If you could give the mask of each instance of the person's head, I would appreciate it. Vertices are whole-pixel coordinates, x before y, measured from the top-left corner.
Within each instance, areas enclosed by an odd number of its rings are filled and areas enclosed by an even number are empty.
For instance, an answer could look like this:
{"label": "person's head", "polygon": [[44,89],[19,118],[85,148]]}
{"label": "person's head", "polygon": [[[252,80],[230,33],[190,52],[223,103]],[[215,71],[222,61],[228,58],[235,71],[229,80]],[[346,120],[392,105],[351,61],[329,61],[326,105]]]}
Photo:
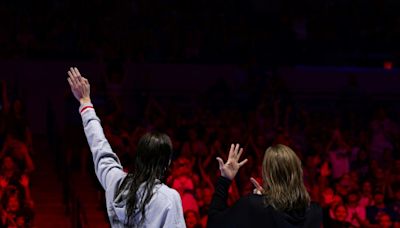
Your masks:
{"label": "person's head", "polygon": [[367,194],[371,194],[372,192],[372,185],[370,181],[364,181],[362,185],[362,193]]}
{"label": "person's head", "polygon": [[4,171],[9,171],[14,170],[16,169],[16,165],[14,159],[10,156],[6,156],[2,159],[2,163],[1,170]]}
{"label": "person's head", "polygon": [[7,211],[12,213],[16,213],[20,208],[20,203],[19,199],[17,195],[10,195],[7,202]]}
{"label": "person's head", "polygon": [[27,225],[26,217],[24,213],[22,212],[24,211],[18,211],[16,214],[16,223],[17,227],[26,227]]}
{"label": "person's head", "polygon": [[337,194],[335,194],[333,198],[332,205],[342,204],[343,203],[343,199],[342,196],[341,196]]}
{"label": "person's head", "polygon": [[388,214],[384,213],[381,213],[378,217],[378,221],[381,228],[388,228],[392,227],[392,223],[391,218]]}
{"label": "person's head", "polygon": [[347,197],[347,203],[350,205],[354,205],[358,204],[360,197],[358,193],[359,192],[352,191],[354,192],[350,192]]}
{"label": "person's head", "polygon": [[[128,184],[129,188],[129,191],[127,203],[127,212],[128,216],[126,221],[128,224],[133,220],[133,216],[137,213],[141,213],[142,215],[139,225],[143,223],[146,219],[145,212],[145,207],[150,201],[153,195],[153,188],[165,178],[164,176],[171,161],[172,153],[172,143],[170,139],[166,134],[155,132],[148,132],[139,139],[133,164],[133,173],[129,174],[120,188],[121,192]],[[137,193],[139,188],[143,188],[143,194],[140,199]],[[142,183],[144,187],[141,187]]]}
{"label": "person's head", "polygon": [[186,223],[187,228],[193,228],[198,226],[199,224],[199,216],[198,212],[197,212],[193,210],[187,210],[184,214],[184,216]]}
{"label": "person's head", "polygon": [[321,197],[323,198],[321,199],[323,204],[331,204],[333,202],[335,194],[332,188],[328,187],[326,187],[322,192]]}
{"label": "person's head", "polygon": [[384,200],[385,200],[383,192],[377,191],[374,195],[374,199],[375,205],[380,205],[384,204]]}
{"label": "person's head", "polygon": [[278,210],[283,211],[301,209],[306,208],[310,203],[310,198],[303,181],[303,172],[300,159],[297,156],[293,150],[286,146],[279,144],[270,147],[266,150],[263,161],[263,169],[262,167],[264,189],[266,190],[265,195],[266,203]]}
{"label": "person's head", "polygon": [[169,137],[165,134],[160,133],[156,132],[150,132],[142,136],[139,141],[137,147],[133,166],[134,173],[139,173],[144,178],[142,181],[146,180],[149,178],[154,177],[155,179],[159,179],[163,178],[163,176],[171,161],[172,153],[172,143]]}
{"label": "person's head", "polygon": [[340,221],[345,221],[347,217],[347,212],[348,214],[347,208],[342,204],[338,204],[333,207],[334,216],[335,220]]}
{"label": "person's head", "polygon": [[189,159],[184,157],[179,157],[181,158],[176,159],[173,164],[174,175],[178,176],[182,175],[186,175],[189,174],[192,168],[192,164]]}

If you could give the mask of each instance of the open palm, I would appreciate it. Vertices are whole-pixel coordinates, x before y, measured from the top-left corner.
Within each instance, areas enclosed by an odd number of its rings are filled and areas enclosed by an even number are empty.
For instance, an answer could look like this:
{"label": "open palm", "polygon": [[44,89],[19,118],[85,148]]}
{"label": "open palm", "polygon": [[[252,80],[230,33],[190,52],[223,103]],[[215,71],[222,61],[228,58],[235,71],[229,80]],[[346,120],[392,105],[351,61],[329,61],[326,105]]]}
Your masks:
{"label": "open palm", "polygon": [[233,180],[237,173],[240,168],[241,167],[249,160],[247,159],[242,160],[244,161],[239,162],[240,157],[243,152],[243,148],[240,148],[239,144],[233,145],[235,144],[232,144],[229,152],[228,159],[226,163],[219,157],[215,158],[217,159],[219,164],[219,168],[221,172],[221,176],[225,177],[231,180]]}

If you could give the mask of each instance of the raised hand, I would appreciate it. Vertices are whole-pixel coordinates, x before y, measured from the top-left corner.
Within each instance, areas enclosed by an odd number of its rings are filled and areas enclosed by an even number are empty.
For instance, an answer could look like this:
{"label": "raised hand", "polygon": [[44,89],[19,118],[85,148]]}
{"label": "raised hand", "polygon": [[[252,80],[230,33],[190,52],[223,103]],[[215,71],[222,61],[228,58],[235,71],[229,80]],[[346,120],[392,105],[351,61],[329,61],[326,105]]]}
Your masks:
{"label": "raised hand", "polygon": [[221,176],[225,177],[231,180],[233,180],[237,173],[241,166],[242,167],[248,160],[249,159],[245,159],[239,163],[239,161],[240,157],[243,152],[243,148],[240,148],[239,144],[233,145],[235,144],[232,144],[229,152],[228,159],[226,163],[224,163],[222,159],[219,157],[215,158],[218,160],[219,164],[219,168],[221,172]]}
{"label": "raised hand", "polygon": [[71,67],[69,71],[68,72],[69,77],[67,79],[70,85],[71,89],[72,92],[75,98],[82,103],[85,103],[90,102],[90,85],[87,79],[81,76],[80,72],[79,71],[76,67]]}

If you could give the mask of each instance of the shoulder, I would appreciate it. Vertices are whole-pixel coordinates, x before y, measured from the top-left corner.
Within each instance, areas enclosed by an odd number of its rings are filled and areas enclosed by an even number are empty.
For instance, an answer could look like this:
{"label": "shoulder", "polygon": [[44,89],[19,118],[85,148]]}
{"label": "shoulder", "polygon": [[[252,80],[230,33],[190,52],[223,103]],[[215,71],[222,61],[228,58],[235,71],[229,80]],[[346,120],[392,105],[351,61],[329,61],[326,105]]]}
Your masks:
{"label": "shoulder", "polygon": [[247,203],[251,204],[260,205],[264,205],[263,202],[264,202],[263,198],[265,198],[261,195],[253,194],[249,194],[241,198],[241,200]]}
{"label": "shoulder", "polygon": [[313,215],[315,216],[322,217],[323,211],[322,213],[322,208],[319,204],[315,202],[311,202],[309,207],[307,211],[308,211],[308,213]]}
{"label": "shoulder", "polygon": [[310,209],[320,210],[321,208],[321,206],[316,202],[313,201],[311,202],[309,208],[310,206]]}
{"label": "shoulder", "polygon": [[264,197],[261,195],[253,194],[249,194],[241,198],[237,201],[237,204],[239,207],[247,209],[249,211],[267,211],[271,209],[271,207],[264,203]]}
{"label": "shoulder", "polygon": [[179,194],[176,190],[171,188],[164,184],[160,184],[156,192],[157,198],[161,199],[159,200],[170,205],[182,204],[181,203],[181,198]]}

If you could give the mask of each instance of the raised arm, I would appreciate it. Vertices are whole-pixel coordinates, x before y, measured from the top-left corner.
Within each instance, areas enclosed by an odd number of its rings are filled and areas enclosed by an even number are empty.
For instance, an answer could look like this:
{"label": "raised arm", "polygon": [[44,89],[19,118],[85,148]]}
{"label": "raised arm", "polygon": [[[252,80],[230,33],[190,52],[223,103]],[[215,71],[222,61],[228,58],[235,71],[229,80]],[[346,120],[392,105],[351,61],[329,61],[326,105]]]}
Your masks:
{"label": "raised arm", "polygon": [[95,172],[101,184],[106,191],[111,187],[114,188],[116,184],[120,182],[126,175],[116,154],[113,152],[109,143],[105,137],[100,121],[96,114],[90,99],[90,85],[87,79],[81,76],[79,70],[76,68],[71,68],[68,72],[68,80],[74,97],[80,102],[80,106],[79,110],[82,118],[85,133],[93,158],[95,168]]}
{"label": "raised arm", "polygon": [[240,217],[240,212],[239,208],[243,208],[241,199],[232,207],[228,208],[227,204],[229,188],[238,171],[247,161],[247,159],[239,162],[240,157],[243,151],[243,149],[239,147],[239,144],[234,145],[232,144],[229,152],[228,159],[225,164],[222,159],[218,157],[217,159],[219,163],[219,168],[221,172],[221,176],[217,181],[212,201],[210,206],[209,211],[208,227],[217,227],[226,226],[233,223],[238,216]]}

